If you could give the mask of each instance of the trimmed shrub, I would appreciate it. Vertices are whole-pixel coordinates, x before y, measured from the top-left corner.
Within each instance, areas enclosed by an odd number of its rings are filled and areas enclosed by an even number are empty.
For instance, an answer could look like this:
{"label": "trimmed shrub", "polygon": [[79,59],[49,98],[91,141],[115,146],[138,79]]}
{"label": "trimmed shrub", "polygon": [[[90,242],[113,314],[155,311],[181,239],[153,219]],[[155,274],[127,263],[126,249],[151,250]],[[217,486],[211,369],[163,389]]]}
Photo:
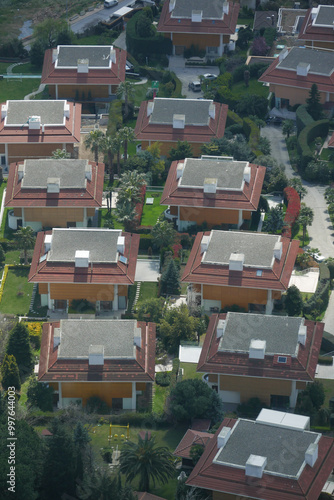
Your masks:
{"label": "trimmed shrub", "polygon": [[329,121],[328,119],[314,121],[303,128],[298,137],[297,146],[297,150],[301,158],[301,166],[304,171],[307,165],[313,158],[313,153],[309,146],[309,145],[315,138],[320,137],[325,137],[328,135],[329,125]]}
{"label": "trimmed shrub", "polygon": [[306,105],[302,105],[297,108],[296,112],[296,116],[297,132],[298,134],[307,126],[315,122],[311,115],[307,112]]}
{"label": "trimmed shrub", "polygon": [[152,247],[153,243],[153,238],[151,234],[141,234],[140,237],[139,249],[148,251],[149,248]]}
{"label": "trimmed shrub", "polygon": [[299,214],[300,208],[300,198],[298,194],[295,189],[288,185],[284,190],[284,199],[287,204],[287,208],[284,219],[284,224],[283,235],[291,239],[291,233],[292,227],[296,220]]}
{"label": "trimmed shrub", "polygon": [[107,404],[107,403],[97,396],[91,396],[87,401],[86,405],[86,409],[88,413],[107,414],[109,413],[109,408]]}
{"label": "trimmed shrub", "polygon": [[169,386],[171,382],[171,374],[167,372],[157,372],[155,376],[155,380],[156,384],[157,384],[164,387],[167,386]]}
{"label": "trimmed shrub", "polygon": [[153,54],[172,54],[172,43],[170,39],[164,37],[163,35],[155,33],[154,35],[147,37],[142,37],[138,36],[136,29],[136,25],[139,19],[147,15],[143,12],[138,12],[127,22],[126,37],[126,43],[128,51],[135,56],[138,54],[144,54],[148,55]]}
{"label": "trimmed shrub", "polygon": [[244,118],[243,121],[243,127],[244,133],[248,141],[249,147],[251,148],[252,152],[258,155],[262,155],[262,152],[258,151],[257,149],[260,137],[260,131],[257,125],[249,118]]}
{"label": "trimmed shrub", "polygon": [[229,127],[233,125],[239,125],[243,126],[243,120],[234,112],[230,110],[229,109],[227,113],[226,126]]}
{"label": "trimmed shrub", "polygon": [[303,309],[303,313],[316,317],[323,311],[327,308],[329,299],[330,283],[330,274],[328,266],[324,263],[319,263],[319,271],[320,271],[318,284],[317,288],[315,292],[309,300],[304,303]]}
{"label": "trimmed shrub", "polygon": [[323,365],[330,365],[330,367],[333,363],[333,358],[330,356],[319,356],[318,359],[318,364]]}

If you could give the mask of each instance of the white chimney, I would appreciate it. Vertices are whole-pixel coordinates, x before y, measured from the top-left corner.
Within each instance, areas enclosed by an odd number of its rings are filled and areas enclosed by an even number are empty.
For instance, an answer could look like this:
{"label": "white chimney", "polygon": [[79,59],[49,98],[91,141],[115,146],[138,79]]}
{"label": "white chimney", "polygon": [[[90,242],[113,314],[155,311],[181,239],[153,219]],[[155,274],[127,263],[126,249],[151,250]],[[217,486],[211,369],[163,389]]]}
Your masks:
{"label": "white chimney", "polygon": [[1,119],[2,119],[6,118],[7,114],[8,108],[6,104],[3,104],[1,107]]}
{"label": "white chimney", "polygon": [[154,101],[149,101],[147,107],[147,116],[149,116],[153,113],[154,105]]}
{"label": "white chimney", "polygon": [[201,253],[203,253],[208,250],[208,248],[210,240],[210,235],[203,235],[201,242]]}
{"label": "white chimney", "polygon": [[69,118],[70,114],[70,109],[69,102],[68,104],[65,100],[64,107],[64,116],[68,118]]}
{"label": "white chimney", "polygon": [[41,117],[39,116],[30,116],[28,119],[28,126],[30,130],[39,130],[41,126]]}
{"label": "white chimney", "polygon": [[182,162],[183,163],[178,163],[176,171],[176,178],[178,179],[182,177],[184,169],[184,163]]}
{"label": "white chimney", "polygon": [[78,59],[77,62],[77,72],[80,73],[88,73],[89,71],[89,59],[85,58],[87,59]]}
{"label": "white chimney", "polygon": [[250,343],[249,354],[249,358],[252,359],[259,359],[263,360],[265,356],[266,345],[266,341],[262,340],[260,340],[252,339]]}
{"label": "white chimney", "polygon": [[319,9],[319,7],[314,7],[313,9],[312,7],[311,14],[312,22],[315,19],[318,13]]}
{"label": "white chimney", "polygon": [[310,68],[310,64],[309,63],[301,62],[297,65],[297,75],[300,76],[307,76]]}
{"label": "white chimney", "polygon": [[139,328],[135,327],[134,340],[134,345],[139,346],[137,347],[141,348],[142,340],[142,335],[141,328]]}
{"label": "white chimney", "polygon": [[227,15],[228,15],[229,11],[229,1],[228,3],[227,1],[223,3],[223,13]]}
{"label": "white chimney", "polygon": [[113,48],[111,48],[110,53],[110,59],[112,63],[116,63],[116,50]]}
{"label": "white chimney", "polygon": [[86,268],[88,268],[89,264],[89,260],[90,252],[85,250],[77,250],[75,253],[75,267]]}
{"label": "white chimney", "polygon": [[213,119],[215,119],[215,111],[216,107],[214,103],[212,103],[214,102],[210,103],[209,108],[209,116]]}
{"label": "white chimney", "polygon": [[25,170],[25,166],[23,165],[19,165],[18,168],[18,181],[21,181],[23,179]]}
{"label": "white chimney", "polygon": [[279,60],[280,62],[284,60],[287,56],[289,52],[288,49],[286,49],[282,51],[279,55]]}
{"label": "white chimney", "polygon": [[89,348],[89,365],[95,365],[103,366],[104,362],[104,346],[102,345],[90,345]]}
{"label": "white chimney", "polygon": [[191,15],[191,21],[194,22],[200,22],[202,21],[203,11],[199,10],[192,10]]}
{"label": "white chimney", "polygon": [[204,193],[212,193],[212,194],[216,193],[217,187],[218,178],[205,178],[204,181]]}
{"label": "white chimney", "polygon": [[306,343],[307,333],[307,329],[306,325],[302,324],[303,325],[300,325],[298,333],[298,341],[300,344],[305,345]]}
{"label": "white chimney", "polygon": [[125,237],[123,236],[119,236],[117,240],[117,252],[123,254],[124,254],[125,248]]}
{"label": "white chimney", "polygon": [[85,167],[85,178],[89,180],[90,182],[92,179],[92,166],[89,164],[88,163]]}
{"label": "white chimney", "polygon": [[226,326],[226,320],[219,319],[221,320],[218,321],[217,330],[217,338],[221,338],[224,334]]}
{"label": "white chimney", "polygon": [[243,176],[245,182],[249,184],[250,183],[251,175],[251,168],[248,164],[246,167],[245,165]]}
{"label": "white chimney", "polygon": [[60,178],[56,178],[50,177],[48,178],[47,179],[47,193],[59,193],[60,191]]}
{"label": "white chimney", "polygon": [[231,253],[229,260],[229,270],[232,271],[243,271],[244,259],[245,257],[243,253]]}
{"label": "white chimney", "polygon": [[305,462],[312,467],[314,466],[317,460],[318,456],[318,444],[316,443],[311,443],[307,449],[305,453]]}
{"label": "white chimney", "polygon": [[46,253],[51,249],[52,239],[52,234],[46,234],[44,240],[44,253]]}
{"label": "white chimney", "polygon": [[279,241],[275,243],[274,250],[274,258],[280,260],[282,256],[282,243],[283,242]]}
{"label": "white chimney", "polygon": [[267,462],[267,458],[262,456],[256,455],[251,454],[248,459],[246,463],[245,472],[246,476],[249,476],[258,478],[262,478],[265,466],[266,466]]}
{"label": "white chimney", "polygon": [[60,344],[61,340],[61,329],[59,328],[54,328],[54,337],[53,348],[55,348]]}
{"label": "white chimney", "polygon": [[173,128],[178,129],[184,129],[185,125],[185,115],[179,114],[174,114],[173,117]]}
{"label": "white chimney", "polygon": [[52,63],[55,63],[58,58],[58,49],[53,49],[52,52]]}
{"label": "white chimney", "polygon": [[223,427],[219,433],[217,439],[217,446],[219,449],[225,446],[225,445],[229,439],[231,434],[231,428],[227,427]]}
{"label": "white chimney", "polygon": [[169,12],[170,12],[174,9],[176,0],[170,0],[169,5]]}

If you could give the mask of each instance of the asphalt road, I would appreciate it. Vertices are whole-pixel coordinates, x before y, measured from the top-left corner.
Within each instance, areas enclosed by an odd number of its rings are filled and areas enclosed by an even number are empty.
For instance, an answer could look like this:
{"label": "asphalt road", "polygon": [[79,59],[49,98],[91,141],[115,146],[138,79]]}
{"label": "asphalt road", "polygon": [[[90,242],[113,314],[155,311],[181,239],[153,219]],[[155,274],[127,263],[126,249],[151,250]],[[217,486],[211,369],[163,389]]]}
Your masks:
{"label": "asphalt road", "polygon": [[118,10],[122,7],[127,6],[133,2],[133,0],[125,0],[120,2],[117,6],[110,8],[106,8],[102,7],[97,10],[87,13],[82,17],[72,22],[71,23],[71,30],[75,33],[80,33],[93,26],[99,23],[100,21],[109,19],[109,18],[114,12]]}
{"label": "asphalt road", "polygon": [[219,76],[219,71],[218,67],[214,66],[210,67],[199,67],[185,66],[185,59],[181,56],[170,56],[168,69],[175,72],[175,73],[182,83],[182,94],[188,98],[195,99],[203,97],[203,92],[194,92],[188,89],[188,84],[194,81],[198,81],[200,75],[202,75],[205,73],[211,73]]}

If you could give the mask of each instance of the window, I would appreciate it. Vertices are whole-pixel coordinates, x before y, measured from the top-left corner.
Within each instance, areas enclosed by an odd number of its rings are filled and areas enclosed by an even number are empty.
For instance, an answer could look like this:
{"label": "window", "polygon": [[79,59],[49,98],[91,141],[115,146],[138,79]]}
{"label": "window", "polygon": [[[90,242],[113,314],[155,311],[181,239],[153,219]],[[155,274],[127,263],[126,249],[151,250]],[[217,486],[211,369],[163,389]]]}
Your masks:
{"label": "window", "polygon": [[281,363],[286,363],[287,361],[287,357],[283,356],[278,356],[278,362]]}
{"label": "window", "polygon": [[261,277],[262,275],[262,270],[257,270],[256,272],[256,276]]}
{"label": "window", "polygon": [[207,47],[207,53],[210,54],[217,54],[218,52],[218,47]]}
{"label": "window", "polygon": [[0,155],[0,165],[2,166],[6,166],[6,156],[4,155]]}

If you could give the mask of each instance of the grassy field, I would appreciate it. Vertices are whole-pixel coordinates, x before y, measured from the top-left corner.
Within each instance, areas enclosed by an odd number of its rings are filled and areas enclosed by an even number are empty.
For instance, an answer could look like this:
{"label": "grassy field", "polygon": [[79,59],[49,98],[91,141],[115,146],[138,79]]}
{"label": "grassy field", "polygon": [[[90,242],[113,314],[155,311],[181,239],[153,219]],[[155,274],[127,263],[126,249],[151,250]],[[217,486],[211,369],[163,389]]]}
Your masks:
{"label": "grassy field", "polygon": [[329,401],[334,395],[334,380],[328,379],[316,379],[323,384],[325,391],[325,401],[323,405],[324,408],[328,408],[329,406]]}
{"label": "grassy field", "polygon": [[253,78],[249,80],[249,84],[248,88],[243,81],[233,84],[232,89],[233,95],[237,98],[242,98],[245,94],[256,95],[267,98],[269,93],[269,87],[263,86],[264,85]]}
{"label": "grassy field", "polygon": [[[141,226],[154,226],[156,223],[158,218],[167,207],[164,205],[160,205],[160,202],[162,193],[152,192],[147,191],[146,194],[143,209],[141,221]],[[154,199],[153,205],[146,205],[146,199],[153,197]]]}
{"label": "grassy field", "polygon": [[24,74],[29,75],[27,74],[36,75],[40,75],[41,73],[41,69],[38,69],[29,63],[25,63],[23,64],[18,65],[20,66],[15,66],[12,71],[15,74]]}
{"label": "grassy field", "polygon": [[180,369],[181,367],[184,371],[183,376],[183,380],[188,379],[201,379],[203,374],[204,373],[200,373],[196,372],[197,363],[180,363]]}
{"label": "grassy field", "polygon": [[116,219],[113,214],[114,210],[111,211],[111,214],[108,214],[108,210],[105,208],[106,209],[101,209],[99,210],[98,223],[98,227],[107,227],[109,226],[105,226],[105,223],[109,224],[110,223],[113,225],[109,227],[115,229],[120,229],[124,230],[124,226],[122,224],[118,223]]}
{"label": "grassy field", "polygon": [[9,79],[0,80],[0,101],[2,102],[8,100],[22,100],[28,94],[38,89],[41,80],[33,78],[35,79],[23,79],[22,81],[16,80],[7,80]]}
{"label": "grassy field", "polygon": [[158,284],[154,282],[142,282],[141,284],[140,293],[139,297],[138,302],[144,301],[149,299],[157,297],[158,291]]}
{"label": "grassy field", "polygon": [[30,304],[33,287],[33,283],[28,283],[27,279],[29,272],[29,267],[23,267],[21,268],[10,268],[8,272],[7,278],[5,283],[3,296],[0,305],[0,312],[6,314],[15,314],[24,315],[28,313]]}
{"label": "grassy field", "polygon": [[21,250],[13,250],[11,251],[7,251],[5,255],[5,264],[12,264],[16,265],[20,264],[20,256]]}
{"label": "grassy field", "polygon": [[166,398],[167,398],[170,392],[170,386],[164,387],[157,384],[154,384],[154,389],[153,408],[153,412],[158,414],[162,414],[164,411]]}

